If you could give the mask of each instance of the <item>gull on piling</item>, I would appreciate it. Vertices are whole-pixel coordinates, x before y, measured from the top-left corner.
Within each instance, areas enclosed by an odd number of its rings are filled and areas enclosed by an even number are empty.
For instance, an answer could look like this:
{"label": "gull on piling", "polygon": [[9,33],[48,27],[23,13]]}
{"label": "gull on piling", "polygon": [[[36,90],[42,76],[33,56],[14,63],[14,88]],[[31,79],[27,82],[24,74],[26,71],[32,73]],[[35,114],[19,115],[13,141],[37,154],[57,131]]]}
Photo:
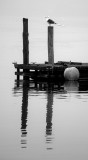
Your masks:
{"label": "gull on piling", "polygon": [[60,26],[64,26],[64,25],[56,23],[56,22],[48,17],[45,17],[46,20],[49,25],[53,25],[54,24]]}

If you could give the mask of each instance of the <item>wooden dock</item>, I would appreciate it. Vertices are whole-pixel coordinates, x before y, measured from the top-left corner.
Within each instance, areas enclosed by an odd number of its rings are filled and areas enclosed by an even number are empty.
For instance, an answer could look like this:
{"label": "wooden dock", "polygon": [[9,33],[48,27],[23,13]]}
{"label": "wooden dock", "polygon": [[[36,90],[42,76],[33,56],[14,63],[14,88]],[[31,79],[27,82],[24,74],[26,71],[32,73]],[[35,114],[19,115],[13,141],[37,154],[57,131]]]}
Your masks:
{"label": "wooden dock", "polygon": [[26,80],[30,80],[51,81],[57,81],[64,80],[64,70],[68,67],[76,67],[79,71],[80,76],[79,79],[80,81],[84,80],[88,80],[88,63],[73,62],[69,62],[59,61],[56,63],[54,63],[54,58],[53,35],[53,26],[48,26],[48,62],[44,64],[38,64],[32,63],[34,64],[29,64],[29,50],[28,29],[28,19],[23,18],[23,64],[20,64],[14,63],[14,66],[16,69],[15,75],[17,76],[17,80],[19,80],[21,75],[22,77],[23,75],[23,79]]}
{"label": "wooden dock", "polygon": [[15,64],[14,62],[14,67],[18,70],[15,73],[16,76],[17,74],[17,80],[19,80],[19,77],[22,76],[23,76],[24,79],[35,80],[45,80],[43,81],[47,80],[51,81],[64,80],[64,70],[68,67],[76,67],[79,71],[80,75],[79,80],[88,80],[88,64],[80,64],[82,65],[78,64],[79,65],[75,64],[77,65],[73,64],[75,65],[69,64],[68,65],[66,64],[62,65],[58,64],[54,64],[53,68],[52,65],[48,64],[27,64],[29,65],[21,64]]}

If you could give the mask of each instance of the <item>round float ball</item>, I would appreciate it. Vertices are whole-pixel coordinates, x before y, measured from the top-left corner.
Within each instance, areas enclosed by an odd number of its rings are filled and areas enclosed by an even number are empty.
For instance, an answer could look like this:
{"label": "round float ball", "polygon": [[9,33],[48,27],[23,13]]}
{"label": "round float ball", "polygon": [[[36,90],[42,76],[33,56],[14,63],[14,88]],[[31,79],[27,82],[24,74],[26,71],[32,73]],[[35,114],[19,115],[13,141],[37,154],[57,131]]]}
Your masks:
{"label": "round float ball", "polygon": [[79,78],[79,70],[75,67],[69,67],[65,69],[64,74],[64,78],[67,80],[78,80]]}

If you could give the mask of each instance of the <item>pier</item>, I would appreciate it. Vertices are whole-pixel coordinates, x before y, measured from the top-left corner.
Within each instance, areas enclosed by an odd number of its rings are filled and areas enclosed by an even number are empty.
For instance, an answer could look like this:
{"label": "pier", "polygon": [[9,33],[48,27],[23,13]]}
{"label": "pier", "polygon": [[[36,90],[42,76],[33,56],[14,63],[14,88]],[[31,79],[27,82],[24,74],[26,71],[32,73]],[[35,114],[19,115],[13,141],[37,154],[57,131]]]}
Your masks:
{"label": "pier", "polygon": [[16,70],[15,75],[17,76],[17,80],[20,80],[20,76],[23,76],[23,80],[46,81],[51,81],[49,82],[56,81],[64,81],[64,72],[66,68],[71,67],[76,67],[79,71],[80,74],[79,81],[83,81],[88,80],[88,63],[75,62],[71,62],[59,61],[56,63],[54,63],[54,49],[53,34],[54,30],[53,26],[48,26],[48,62],[46,62],[43,64],[34,64],[36,63],[30,64],[29,61],[29,46],[28,33],[28,19],[24,18],[23,19],[23,64],[20,64],[14,63],[14,66]]}

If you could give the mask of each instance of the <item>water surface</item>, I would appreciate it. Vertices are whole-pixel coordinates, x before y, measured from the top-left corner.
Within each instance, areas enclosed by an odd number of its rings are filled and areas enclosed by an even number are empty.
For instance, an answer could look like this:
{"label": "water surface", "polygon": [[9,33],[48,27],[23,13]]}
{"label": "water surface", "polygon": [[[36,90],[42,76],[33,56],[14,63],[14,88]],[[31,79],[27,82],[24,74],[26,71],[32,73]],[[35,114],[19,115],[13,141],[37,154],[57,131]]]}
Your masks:
{"label": "water surface", "polygon": [[[37,159],[41,159],[45,160],[52,159],[58,160],[59,159],[63,160],[66,159],[88,159],[88,151],[87,153],[88,147],[88,87],[87,83],[72,82],[68,82],[55,84],[41,82],[35,83],[29,83],[21,81],[22,82],[14,82],[14,85],[12,89],[12,94],[10,98],[9,95],[7,100],[5,99],[3,103],[8,105],[3,106],[2,112],[0,117],[1,129],[0,143],[1,147],[1,155],[2,159],[33,159],[33,160]],[[85,87],[85,90],[81,89]]]}

